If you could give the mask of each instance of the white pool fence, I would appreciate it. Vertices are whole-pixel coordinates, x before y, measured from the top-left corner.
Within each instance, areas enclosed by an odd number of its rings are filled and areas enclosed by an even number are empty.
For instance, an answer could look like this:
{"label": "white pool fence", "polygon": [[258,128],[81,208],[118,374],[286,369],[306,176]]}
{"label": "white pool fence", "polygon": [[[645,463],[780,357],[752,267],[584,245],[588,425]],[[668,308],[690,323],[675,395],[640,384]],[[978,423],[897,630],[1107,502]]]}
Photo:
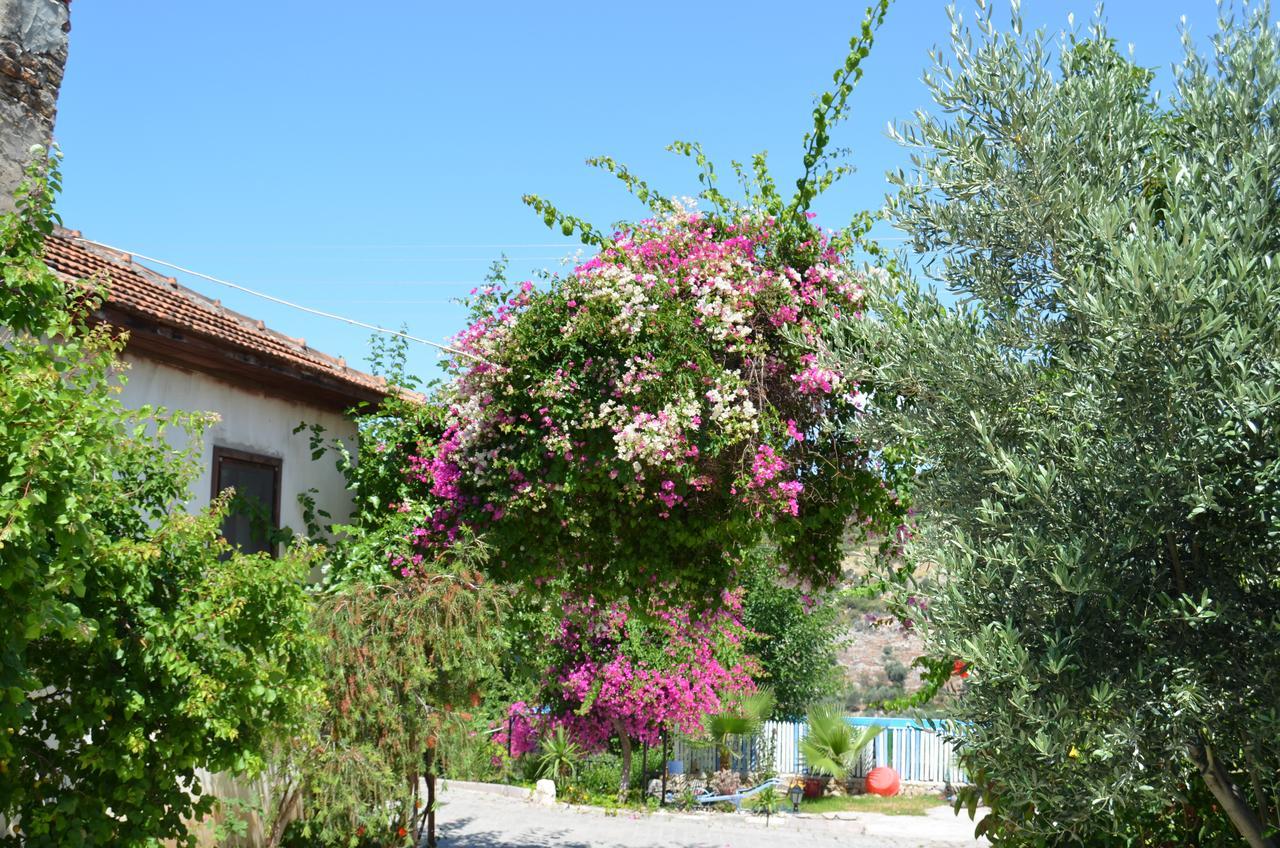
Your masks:
{"label": "white pool fence", "polygon": [[[964,784],[968,780],[957,764],[954,747],[933,727],[913,719],[893,717],[847,717],[846,721],[855,726],[879,725],[885,728],[864,750],[853,776],[861,777],[877,766],[892,766],[904,782],[936,784]],[[774,772],[781,774],[803,774],[807,769],[800,743],[808,731],[804,722],[767,721],[761,732],[753,738],[734,739],[729,746],[732,752],[732,768],[739,771],[757,771],[767,766],[767,759],[772,756]],[[712,746],[681,738],[674,743],[671,759],[680,762],[685,772],[715,772],[718,764],[718,754]]]}

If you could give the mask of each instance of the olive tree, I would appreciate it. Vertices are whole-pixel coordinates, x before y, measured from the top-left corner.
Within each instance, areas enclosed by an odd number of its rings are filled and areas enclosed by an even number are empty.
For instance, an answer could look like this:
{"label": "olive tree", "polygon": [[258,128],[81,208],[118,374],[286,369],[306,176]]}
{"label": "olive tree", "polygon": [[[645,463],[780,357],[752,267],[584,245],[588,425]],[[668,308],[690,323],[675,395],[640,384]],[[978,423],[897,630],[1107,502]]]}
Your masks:
{"label": "olive tree", "polygon": [[902,274],[872,295],[881,322],[847,322],[846,367],[880,387],[876,412],[861,421],[864,434],[918,451],[914,501],[921,514],[910,557],[941,568],[922,629],[940,668],[962,660],[971,671],[954,727],[964,764],[993,812],[979,827],[1006,844],[1223,844],[1275,845],[1280,815],[1280,317],[1280,39],[1264,8],[1234,20],[1225,13],[1207,58],[1190,45],[1166,98],[1152,91],[1153,73],[1130,62],[1099,22],[1051,41],[1043,32],[999,31],[981,3],[975,27],[954,20],[952,48],[925,77],[939,108],[896,130],[914,153],[912,171],[895,175],[889,213],[952,299],[922,290]]}

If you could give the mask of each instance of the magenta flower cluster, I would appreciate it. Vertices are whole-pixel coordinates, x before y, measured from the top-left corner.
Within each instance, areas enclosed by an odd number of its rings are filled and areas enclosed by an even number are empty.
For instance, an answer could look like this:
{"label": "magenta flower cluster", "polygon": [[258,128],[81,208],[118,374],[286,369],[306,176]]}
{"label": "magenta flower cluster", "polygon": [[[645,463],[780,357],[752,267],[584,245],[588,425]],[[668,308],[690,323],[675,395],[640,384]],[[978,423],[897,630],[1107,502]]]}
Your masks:
{"label": "magenta flower cluster", "polygon": [[537,748],[538,734],[537,725],[538,715],[525,701],[516,701],[508,707],[506,719],[497,729],[493,736],[494,743],[513,758],[517,758],[532,752]]}
{"label": "magenta flower cluster", "polygon": [[[761,214],[728,221],[678,207],[668,215],[622,230],[596,255],[546,286],[486,287],[475,292],[472,323],[453,340],[463,354],[452,359],[439,432],[423,440],[405,470],[429,508],[408,541],[419,548],[440,550],[467,532],[486,534],[499,551],[495,565],[521,577],[554,578],[573,568],[582,576],[606,563],[631,589],[652,586],[674,576],[633,543],[637,537],[697,568],[710,584],[728,585],[728,560],[716,578],[703,565],[770,525],[851,511],[859,493],[823,494],[820,480],[804,477],[814,468],[850,465],[848,446],[833,438],[829,420],[857,415],[865,401],[855,384],[826,363],[822,352],[833,316],[856,317],[862,305],[864,280],[818,232],[800,248],[805,260],[794,267],[775,255],[777,222]],[[684,544],[704,545],[705,551],[679,551]]]}
{"label": "magenta flower cluster", "polygon": [[754,666],[742,647],[746,632],[740,621],[740,604],[737,595],[725,594],[721,608],[692,615],[688,609],[655,605],[642,616],[633,615],[625,604],[600,605],[590,601],[569,605],[554,646],[557,662],[547,673],[548,703],[560,707],[549,712],[545,721],[566,726],[587,750],[600,750],[619,733],[651,746],[659,743],[663,730],[696,733],[705,715],[719,710],[722,705],[754,689],[752,677]]}
{"label": "magenta flower cluster", "polygon": [[837,390],[842,382],[842,375],[834,369],[819,366],[816,362],[816,357],[812,354],[807,354],[802,357],[803,368],[791,377],[800,391],[806,394],[831,394]]}

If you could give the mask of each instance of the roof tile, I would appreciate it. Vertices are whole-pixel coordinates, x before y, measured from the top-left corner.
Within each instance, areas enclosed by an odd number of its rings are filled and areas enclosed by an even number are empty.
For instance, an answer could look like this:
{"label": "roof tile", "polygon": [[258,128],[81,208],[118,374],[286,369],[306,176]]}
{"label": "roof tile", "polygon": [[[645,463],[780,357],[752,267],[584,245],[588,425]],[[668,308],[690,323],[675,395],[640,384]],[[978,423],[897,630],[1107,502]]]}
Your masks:
{"label": "roof tile", "polygon": [[107,302],[117,308],[254,355],[269,358],[316,375],[385,394],[388,387],[384,379],[348,367],[342,358],[330,356],[310,348],[302,338],[296,339],[267,328],[264,322],[229,310],[218,300],[209,298],[183,286],[174,279],[134,262],[131,255],[85,241],[74,231],[60,229],[46,240],[45,260],[50,267],[68,281],[99,280],[107,287]]}

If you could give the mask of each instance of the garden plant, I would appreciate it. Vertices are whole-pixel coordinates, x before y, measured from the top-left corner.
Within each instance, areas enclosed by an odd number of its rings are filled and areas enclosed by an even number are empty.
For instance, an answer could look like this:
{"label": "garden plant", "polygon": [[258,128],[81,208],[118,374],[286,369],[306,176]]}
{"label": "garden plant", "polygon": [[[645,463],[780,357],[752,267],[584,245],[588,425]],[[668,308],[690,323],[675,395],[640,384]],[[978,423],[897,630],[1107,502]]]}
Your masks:
{"label": "garden plant", "polygon": [[764,723],[776,708],[776,697],[771,689],[762,687],[737,699],[736,703],[725,704],[720,710],[704,716],[702,729],[717,751],[720,770],[729,770],[733,752],[730,744],[734,739],[750,738],[759,732]]}
{"label": "garden plant", "polygon": [[[891,485],[887,459],[846,434],[867,403],[865,390],[833,367],[825,348],[831,325],[860,315],[868,272],[851,259],[870,222],[866,215],[834,234],[814,225],[809,208],[814,197],[846,171],[829,148],[829,131],[846,114],[847,100],[888,2],[872,8],[846,59],[814,109],[814,129],[805,137],[804,171],[791,198],[780,193],[761,154],[748,167],[734,165],[748,198],[735,202],[717,188],[715,171],[698,146],[679,142],[671,147],[698,162],[705,210],[666,198],[610,158],[591,160],[620,179],[648,208],[650,216],[606,235],[535,196],[526,199],[548,222],[596,247],[596,254],[565,276],[514,285],[496,282],[473,293],[470,325],[453,340],[459,352],[445,364],[452,378],[437,395],[443,409],[405,460],[422,493],[414,538],[423,553],[446,547],[465,532],[481,536],[494,548],[491,573],[527,587],[564,580],[580,598],[612,599],[659,594],[711,603],[736,584],[739,559],[766,533],[776,542],[791,578],[825,586],[837,579],[847,530],[895,529],[904,510]],[[411,575],[413,563],[396,566]]]}
{"label": "garden plant", "polygon": [[[491,550],[485,573],[568,610],[552,636],[550,652],[526,636],[508,634],[523,673],[544,673],[536,721],[525,714],[501,735],[512,756],[556,723],[568,727],[586,751],[599,751],[616,739],[622,753],[621,790],[628,789],[632,741],[656,745],[664,731],[697,731],[704,715],[732,708],[753,691],[738,589],[755,545],[768,536],[787,584],[786,599],[802,599],[839,581],[847,537],[872,538],[892,551],[906,510],[893,485],[899,466],[892,450],[874,452],[848,432],[866,407],[868,390],[835,369],[825,348],[830,328],[861,315],[869,270],[854,261],[871,221],[866,214],[834,233],[813,224],[812,200],[849,170],[830,147],[830,130],[847,115],[847,101],[888,3],[871,8],[828,92],[817,98],[794,195],[780,193],[762,154],[733,167],[747,197],[735,201],[717,187],[717,172],[697,145],[677,141],[670,149],[697,162],[702,188],[695,203],[668,199],[608,157],[591,161],[619,179],[648,208],[648,217],[605,234],[534,195],[526,200],[551,225],[579,236],[597,252],[567,275],[509,285],[500,273],[470,297],[471,324],[455,339],[448,375],[421,410],[401,416],[375,416],[364,443],[376,445],[375,470],[359,470],[361,523],[387,542],[408,539],[409,549],[389,545],[375,572],[389,580],[419,580],[442,552],[473,536]],[[787,675],[789,708],[797,710],[810,669]],[[778,612],[764,608],[762,591],[755,609],[765,623]],[[830,639],[814,647],[829,657]]]}
{"label": "garden plant", "polygon": [[[1280,84],[1280,35],[1269,6],[1225,8],[1207,55],[1191,41],[1165,95],[1099,21],[1058,34],[1024,32],[1016,6],[1006,31],[983,0],[968,24],[953,10],[952,40],[925,78],[937,107],[892,130],[913,155],[911,168],[892,175],[887,217],[909,236],[911,252],[892,258],[870,241],[870,213],[824,230],[811,207],[850,168],[831,143],[890,1],[877,0],[814,108],[793,191],[781,188],[762,153],[719,172],[697,143],[670,145],[698,169],[695,197],[672,199],[608,156],[588,161],[623,184],[645,211],[604,231],[533,194],[524,201],[550,226],[594,251],[566,272],[512,284],[499,265],[467,301],[468,319],[444,364],[448,379],[419,393],[404,371],[404,341],[374,349],[394,388],[381,407],[361,410],[358,453],[311,427],[316,457],[334,447],[356,503],[348,524],[322,528],[311,500],[308,535],[277,557],[239,555],[218,537],[225,497],[201,515],[182,510],[197,467],[174,433],[201,434],[201,417],[119,404],[124,338],[93,320],[99,281],[68,285],[42,261],[60,181],[57,154],[39,150],[12,213],[0,220],[0,768],[1,846],[194,844],[190,826],[215,807],[199,778],[206,771],[262,780],[256,807],[271,845],[400,846],[434,841],[435,777],[441,772],[553,778],[587,798],[627,799],[638,745],[656,749],[678,733],[713,740],[726,779],[732,741],[770,718],[809,715],[802,751],[814,773],[846,778],[881,727],[852,728],[832,697],[837,611],[825,593],[845,580],[851,551],[896,592],[893,613],[926,641],[925,696],[961,677],[946,726],[971,780],[957,806],[990,808],[976,829],[1000,846],[1280,844]],[[888,651],[887,693],[900,694],[909,670]],[[770,789],[752,802],[768,816],[780,800]],[[326,579],[308,593],[303,581],[319,562]]]}
{"label": "garden plant", "polygon": [[743,648],[745,632],[739,623],[736,598],[727,596],[724,609],[695,618],[687,608],[669,608],[655,601],[641,616],[618,601],[603,607],[584,603],[569,608],[553,647],[542,702],[546,713],[537,720],[566,727],[587,751],[603,751],[611,740],[618,740],[622,754],[619,793],[624,798],[630,786],[633,740],[652,747],[660,745],[665,733],[699,733],[703,717],[750,698],[756,689],[751,677],[752,665]]}
{"label": "garden plant", "polygon": [[17,211],[0,220],[0,569],[5,608],[0,625],[0,813],[15,829],[0,844],[29,846],[100,845],[142,846],[163,838],[193,844],[187,824],[210,812],[214,799],[203,793],[197,770],[250,774],[261,769],[272,739],[297,729],[318,700],[308,605],[302,584],[311,562],[305,550],[278,557],[236,555],[218,538],[224,499],[203,514],[187,515],[181,508],[198,467],[186,451],[175,451],[166,439],[169,430],[198,435],[202,420],[156,409],[125,410],[114,395],[126,376],[119,355],[125,342],[106,326],[87,323],[100,294],[92,281],[71,288],[43,262],[44,240],[57,221],[52,205],[60,184],[57,153],[39,150],[17,197]]}
{"label": "garden plant", "polygon": [[827,776],[843,780],[850,776],[859,763],[862,752],[884,729],[880,724],[855,728],[845,720],[845,712],[837,705],[829,704],[812,708],[806,716],[807,734],[801,741],[801,751],[811,772],[821,776]]}
{"label": "garden plant", "polygon": [[809,592],[780,576],[775,554],[766,547],[745,556],[739,574],[743,589],[742,622],[747,631],[746,646],[748,653],[758,661],[757,682],[768,686],[775,696],[775,706],[763,717],[792,720],[802,717],[809,706],[834,696],[839,692],[842,677],[837,655],[837,641],[843,631],[840,611],[832,595]]}

